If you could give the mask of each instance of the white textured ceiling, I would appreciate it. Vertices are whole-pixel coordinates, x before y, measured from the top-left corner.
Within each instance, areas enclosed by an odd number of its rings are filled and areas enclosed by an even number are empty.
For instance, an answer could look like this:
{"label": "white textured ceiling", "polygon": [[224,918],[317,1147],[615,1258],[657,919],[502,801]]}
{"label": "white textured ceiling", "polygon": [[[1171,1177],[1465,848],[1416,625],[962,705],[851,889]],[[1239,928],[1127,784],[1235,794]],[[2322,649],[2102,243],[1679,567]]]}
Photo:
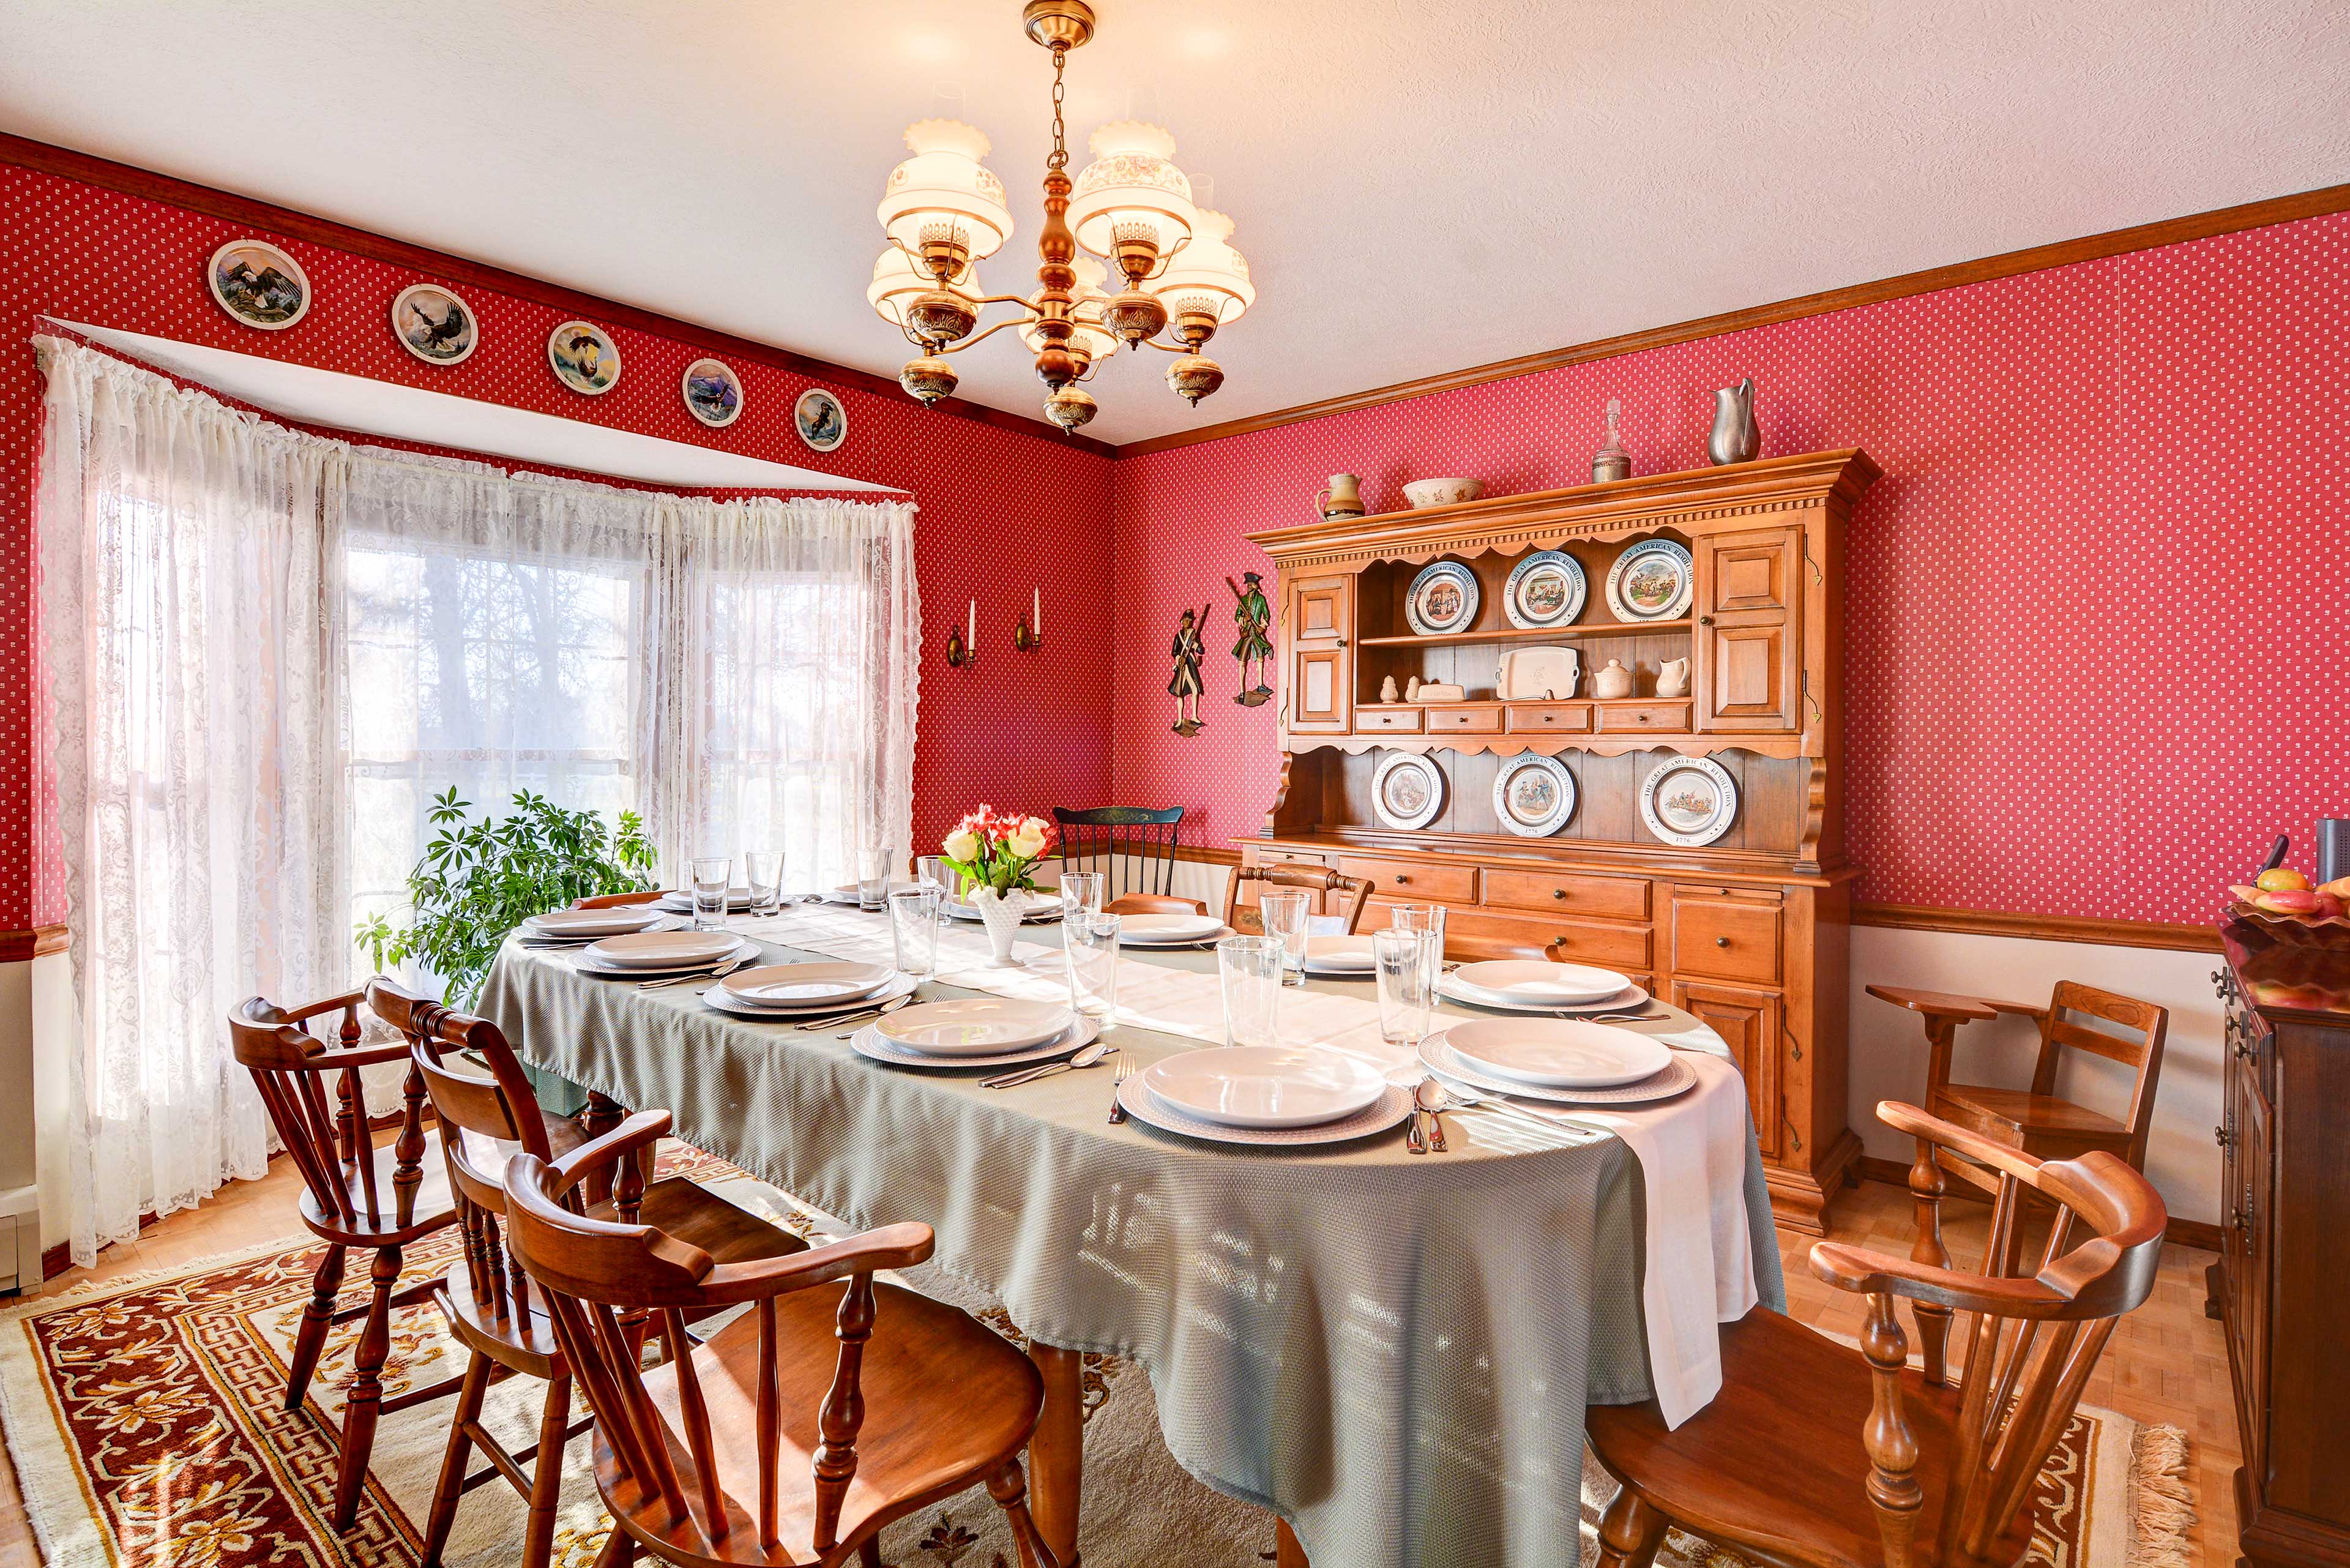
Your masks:
{"label": "white textured ceiling", "polygon": [[[1119,442],[1621,332],[2350,179],[2350,7],[2334,0],[1097,0],[1102,32],[1071,60],[1071,140],[1116,117],[1165,122],[1255,270],[1260,304],[1213,347],[1230,379],[1195,413],[1164,389],[1160,354],[1104,366],[1092,435]],[[1019,227],[983,280],[1003,293],[1031,287],[1049,62],[1019,31],[1019,0],[0,0],[0,129],[252,195],[887,375],[909,352],[862,301],[879,236],[872,209],[909,119],[947,114],[986,130]],[[1009,332],[961,358],[966,396],[1032,415],[1042,392]]]}

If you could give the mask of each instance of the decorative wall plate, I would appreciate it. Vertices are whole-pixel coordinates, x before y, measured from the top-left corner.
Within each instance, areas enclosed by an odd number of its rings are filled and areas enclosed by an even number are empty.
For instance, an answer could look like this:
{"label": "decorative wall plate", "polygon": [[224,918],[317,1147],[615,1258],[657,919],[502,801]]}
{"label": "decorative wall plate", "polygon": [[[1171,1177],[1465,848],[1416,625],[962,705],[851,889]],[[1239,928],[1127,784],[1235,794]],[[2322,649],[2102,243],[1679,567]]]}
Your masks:
{"label": "decorative wall plate", "polygon": [[1430,757],[1415,753],[1396,752],[1388,753],[1375,769],[1372,808],[1388,827],[1404,831],[1417,830],[1434,818],[1443,807],[1446,785],[1443,774]]}
{"label": "decorative wall plate", "polygon": [[1569,770],[1554,757],[1525,753],[1504,763],[1496,776],[1493,795],[1494,809],[1505,832],[1524,836],[1544,836],[1555,832],[1569,820],[1577,804],[1576,785]]}
{"label": "decorative wall plate", "polygon": [[1564,647],[1535,646],[1507,649],[1502,653],[1496,671],[1496,696],[1501,700],[1554,701],[1573,698],[1580,678],[1580,651]]}
{"label": "decorative wall plate", "polygon": [[391,304],[390,320],[397,339],[415,357],[436,365],[454,365],[469,357],[479,341],[478,321],[471,307],[452,291],[432,284],[416,284],[400,290]]}
{"label": "decorative wall plate", "polygon": [[1422,635],[1437,635],[1467,630],[1476,618],[1482,593],[1474,574],[1462,563],[1447,561],[1429,565],[1414,579],[1406,600],[1407,618],[1414,632]]}
{"label": "decorative wall plate", "polygon": [[1681,756],[1667,760],[1648,774],[1642,786],[1639,806],[1643,821],[1661,840],[1682,846],[1700,846],[1719,839],[1733,823],[1738,806],[1738,787],[1729,773],[1709,757]]}
{"label": "decorative wall plate", "polygon": [[743,395],[741,379],[730,367],[716,358],[703,358],[692,361],[682,374],[681,388],[684,401],[691,413],[702,423],[717,429],[731,424],[742,412]]}
{"label": "decorative wall plate", "polygon": [[586,395],[599,395],[615,386],[623,368],[617,346],[604,329],[582,319],[561,323],[549,336],[547,352],[551,369],[567,388]]}
{"label": "decorative wall plate", "polygon": [[1607,591],[1609,606],[1618,618],[1628,622],[1676,618],[1689,608],[1693,594],[1693,560],[1687,547],[1669,540],[1653,539],[1631,546],[1620,556],[1609,574]]}
{"label": "decorative wall plate", "polygon": [[296,325],[308,310],[312,296],[306,274],[295,260],[276,245],[253,239],[240,239],[223,244],[210,257],[205,273],[210,294],[224,310],[244,325],[265,330],[281,330]]}
{"label": "decorative wall plate", "polygon": [[1512,625],[1523,628],[1539,628],[1573,623],[1586,599],[1587,581],[1582,566],[1574,557],[1557,550],[1541,550],[1529,555],[1512,570],[1504,589],[1504,609]]}
{"label": "decorative wall plate", "polygon": [[801,394],[795,405],[795,426],[805,444],[816,452],[829,452],[839,446],[846,438],[847,421],[845,407],[834,393],[820,388],[811,388]]}

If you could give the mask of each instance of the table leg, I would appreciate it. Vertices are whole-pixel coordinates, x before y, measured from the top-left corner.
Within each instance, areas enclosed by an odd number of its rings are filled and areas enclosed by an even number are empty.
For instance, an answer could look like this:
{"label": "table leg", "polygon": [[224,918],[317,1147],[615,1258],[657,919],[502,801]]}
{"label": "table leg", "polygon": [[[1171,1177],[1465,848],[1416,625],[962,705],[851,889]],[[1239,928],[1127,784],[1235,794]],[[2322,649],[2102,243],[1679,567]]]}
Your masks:
{"label": "table leg", "polygon": [[[626,1113],[616,1102],[600,1093],[591,1091],[580,1117],[583,1129],[591,1139],[619,1127],[626,1118]],[[591,1204],[603,1202],[612,1196],[612,1178],[608,1169],[600,1168],[588,1172],[584,1184],[587,1199]]]}
{"label": "table leg", "polygon": [[1032,1511],[1037,1529],[1062,1568],[1077,1568],[1079,1558],[1076,1535],[1081,1495],[1082,1444],[1082,1354],[1031,1340],[1029,1354],[1044,1380],[1044,1397],[1038,1423],[1028,1449],[1032,1476]]}
{"label": "table leg", "polygon": [[1276,1547],[1275,1557],[1276,1568],[1309,1568],[1307,1555],[1287,1521],[1276,1519]]}

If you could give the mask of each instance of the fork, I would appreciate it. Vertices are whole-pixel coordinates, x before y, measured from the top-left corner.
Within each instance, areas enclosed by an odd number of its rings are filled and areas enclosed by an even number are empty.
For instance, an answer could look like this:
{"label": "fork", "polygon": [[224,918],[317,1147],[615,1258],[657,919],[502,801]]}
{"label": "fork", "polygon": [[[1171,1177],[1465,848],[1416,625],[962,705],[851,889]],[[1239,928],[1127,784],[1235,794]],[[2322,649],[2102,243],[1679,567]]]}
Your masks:
{"label": "fork", "polygon": [[1131,1062],[1121,1051],[1118,1054],[1118,1066],[1114,1085],[1107,1121],[1109,1125],[1121,1125],[1128,1118],[1119,1096],[1123,1085],[1135,1070]]}
{"label": "fork", "polygon": [[729,974],[753,961],[757,954],[746,954],[710,970],[669,978],[640,982],[636,989],[642,991],[716,980]]}

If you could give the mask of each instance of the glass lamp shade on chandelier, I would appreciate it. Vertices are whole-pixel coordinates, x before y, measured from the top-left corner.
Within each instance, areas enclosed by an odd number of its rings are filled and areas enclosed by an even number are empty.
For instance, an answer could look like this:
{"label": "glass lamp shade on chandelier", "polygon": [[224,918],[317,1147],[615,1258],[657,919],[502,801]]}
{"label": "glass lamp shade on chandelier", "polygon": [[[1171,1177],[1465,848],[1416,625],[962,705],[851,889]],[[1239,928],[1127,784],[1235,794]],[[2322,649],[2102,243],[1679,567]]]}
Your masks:
{"label": "glass lamp shade on chandelier", "polygon": [[[891,171],[877,213],[889,242],[875,266],[868,302],[920,351],[901,371],[900,385],[927,406],[952,394],[960,379],[947,358],[1007,327],[1016,327],[1048,391],[1044,412],[1064,431],[1074,431],[1093,418],[1098,405],[1082,385],[1120,346],[1138,350],[1145,345],[1173,353],[1166,376],[1170,388],[1193,406],[1222,384],[1223,369],[1202,350],[1220,327],[1237,319],[1255,300],[1245,261],[1231,244],[1232,219],[1194,206],[1190,181],[1173,161],[1174,138],[1159,127],[1130,121],[1105,125],[1089,140],[1094,160],[1071,180],[1062,116],[1066,53],[1092,37],[1096,19],[1085,0],[1029,0],[1023,14],[1026,33],[1053,56],[1053,150],[1046,161],[1036,290],[1024,296],[983,293],[977,264],[999,251],[1014,228],[1003,183],[983,163],[991,142],[976,129],[955,121],[930,119],[909,127],[904,140],[913,154]],[[1014,306],[1013,314],[981,327],[982,310],[997,304]],[[1111,266],[1122,286],[1108,292]]]}

